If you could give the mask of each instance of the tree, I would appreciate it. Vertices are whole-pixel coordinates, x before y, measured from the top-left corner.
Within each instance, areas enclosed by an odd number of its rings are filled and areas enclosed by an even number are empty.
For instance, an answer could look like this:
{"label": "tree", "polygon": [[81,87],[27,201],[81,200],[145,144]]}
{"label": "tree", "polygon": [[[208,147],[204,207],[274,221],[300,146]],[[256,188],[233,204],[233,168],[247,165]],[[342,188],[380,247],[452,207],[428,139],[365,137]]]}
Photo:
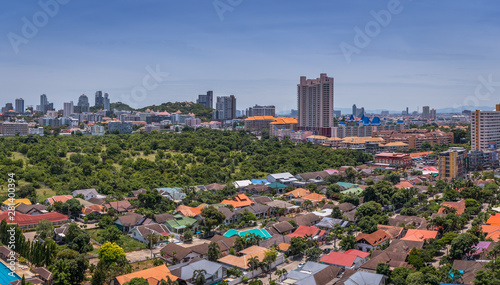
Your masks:
{"label": "tree", "polygon": [[376,269],[376,273],[379,274],[386,275],[384,276],[390,277],[391,270],[390,269],[390,265],[385,263],[378,263]]}
{"label": "tree", "polygon": [[98,232],[98,236],[100,237],[100,241],[101,243],[108,242],[117,242],[120,238],[122,234],[122,233],[116,226],[112,225],[108,226],[102,230]]}
{"label": "tree", "polygon": [[52,236],[54,233],[54,227],[53,227],[51,222],[47,220],[41,220],[37,225],[36,232],[37,234],[40,238],[45,240],[48,237],[52,237]]}
{"label": "tree", "polygon": [[184,232],[183,237],[184,241],[185,241],[189,242],[193,240],[193,232],[189,229],[188,229]]}
{"label": "tree", "polygon": [[206,281],[206,277],[205,276],[207,273],[205,269],[197,269],[199,270],[194,270],[193,274],[192,279],[196,285],[204,285]]}
{"label": "tree", "polygon": [[331,216],[332,218],[341,219],[343,218],[343,215],[339,207],[336,206],[332,208],[332,212]]}
{"label": "tree", "polygon": [[377,228],[378,223],[377,222],[374,218],[369,216],[365,216],[357,224],[361,230],[362,234],[363,233],[369,234],[374,232],[377,231],[378,227]]}
{"label": "tree", "polygon": [[215,242],[211,242],[208,247],[208,252],[207,254],[209,261],[214,261],[214,262],[218,260],[221,254],[220,248],[218,244]]}
{"label": "tree", "polygon": [[201,216],[205,219],[205,224],[208,229],[209,233],[210,233],[212,229],[216,226],[221,224],[225,220],[225,216],[213,206],[208,206],[210,207],[203,208],[201,212]]}
{"label": "tree", "polygon": [[[278,254],[276,250],[268,250],[267,252],[266,250],[265,256],[263,259],[262,264],[262,266],[268,273],[270,269],[272,264],[276,261]],[[269,279],[271,280],[271,278],[272,274],[270,273]]]}
{"label": "tree", "polygon": [[114,262],[121,262],[126,261],[126,255],[123,249],[115,243],[107,242],[105,242],[99,249],[98,256],[99,260],[103,262],[104,264],[108,265]]}
{"label": "tree", "polygon": [[289,248],[290,254],[293,255],[303,254],[308,247],[307,243],[305,239],[301,237],[292,237],[290,244],[291,244]]}
{"label": "tree", "polygon": [[147,285],[149,284],[147,280],[143,278],[139,278],[137,277],[132,279],[128,282],[124,283],[124,285]]}
{"label": "tree", "polygon": [[237,267],[234,267],[227,269],[227,275],[230,276],[235,277],[233,278],[238,278],[242,276],[243,276],[243,274],[242,270]]}
{"label": "tree", "polygon": [[450,255],[452,258],[457,259],[461,259],[463,255],[467,256],[468,257],[474,253],[474,249],[473,246],[477,245],[479,241],[477,236],[474,235],[470,233],[467,232],[462,234],[457,237],[451,242]]}
{"label": "tree", "polygon": [[424,284],[429,285],[438,285],[439,283],[439,278],[436,276],[432,274],[419,272],[415,272],[410,274],[409,274],[406,279],[406,283],[404,284],[411,285],[420,285]]}
{"label": "tree", "polygon": [[275,274],[279,277],[278,280],[281,280],[282,276],[287,274],[287,270],[284,268],[282,269],[277,269],[275,272]]}
{"label": "tree", "polygon": [[319,247],[314,247],[309,249],[308,248],[305,252],[306,258],[307,261],[311,261],[316,262],[318,261],[323,252],[322,251]]}
{"label": "tree", "polygon": [[346,251],[350,249],[354,249],[356,246],[357,241],[355,236],[351,234],[348,234],[342,238],[340,242],[340,246],[342,250]]}
{"label": "tree", "polygon": [[252,272],[256,270],[259,267],[260,263],[259,258],[256,256],[252,256],[254,257],[250,257],[247,262],[247,266],[249,267]]}
{"label": "tree", "polygon": [[[110,217],[106,215],[107,216],[103,216],[98,223],[99,227],[103,229],[109,226],[113,226],[114,224],[113,219]],[[109,209],[108,210],[109,212]]]}
{"label": "tree", "polygon": [[390,273],[391,281],[394,285],[404,285],[406,284],[406,280],[409,274],[412,273],[412,268],[406,267],[397,267]]}
{"label": "tree", "polygon": [[381,204],[378,203],[373,201],[368,201],[370,202],[365,203],[357,208],[356,211],[356,216],[361,218],[367,216],[372,216],[380,212],[381,208]]}

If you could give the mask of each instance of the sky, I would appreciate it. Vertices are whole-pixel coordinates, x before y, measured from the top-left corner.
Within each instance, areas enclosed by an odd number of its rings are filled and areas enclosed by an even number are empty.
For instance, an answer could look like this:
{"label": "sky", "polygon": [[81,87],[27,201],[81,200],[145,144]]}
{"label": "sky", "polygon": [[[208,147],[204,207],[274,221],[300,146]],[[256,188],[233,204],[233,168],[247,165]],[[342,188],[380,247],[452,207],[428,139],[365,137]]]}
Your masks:
{"label": "sky", "polygon": [[39,104],[39,94],[46,94],[57,109],[70,100],[76,103],[80,94],[88,94],[92,106],[97,89],[109,93],[112,102],[120,101],[138,107],[172,101],[196,101],[197,95],[213,89],[215,96],[236,95],[237,109],[243,110],[253,105],[275,105],[278,112],[297,108],[296,90],[299,77],[316,78],[323,72],[335,78],[334,108],[350,108],[352,104],[369,109],[403,110],[407,105],[411,111],[426,105],[436,108],[455,107],[463,105],[494,106],[500,99],[500,2],[448,0],[443,1],[391,0],[378,1],[286,0],[267,1],[257,0],[135,0],[106,1],[88,0],[32,0],[26,1],[3,1],[0,13],[0,105],[22,97],[27,105]]}

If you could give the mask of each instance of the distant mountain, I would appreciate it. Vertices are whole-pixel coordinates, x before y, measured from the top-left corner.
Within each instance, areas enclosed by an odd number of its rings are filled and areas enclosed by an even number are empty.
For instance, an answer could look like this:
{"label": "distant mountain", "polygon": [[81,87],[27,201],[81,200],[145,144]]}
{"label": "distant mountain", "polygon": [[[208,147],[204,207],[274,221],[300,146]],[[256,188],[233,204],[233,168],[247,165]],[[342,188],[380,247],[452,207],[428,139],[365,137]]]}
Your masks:
{"label": "distant mountain", "polygon": [[[460,106],[458,107],[452,107],[436,109],[436,112],[441,114],[446,113],[460,113],[464,110],[470,110],[472,111],[478,109],[484,111],[490,110],[494,110],[496,106]],[[403,109],[399,110],[399,111],[383,109],[376,109],[370,110],[369,109],[365,110],[366,113],[375,114],[381,114],[382,111],[389,111],[390,114],[401,114],[403,110]],[[348,115],[352,114],[352,108],[335,108],[335,110],[340,110],[342,115]],[[414,111],[410,109],[410,113]],[[421,112],[421,107],[419,111]]]}

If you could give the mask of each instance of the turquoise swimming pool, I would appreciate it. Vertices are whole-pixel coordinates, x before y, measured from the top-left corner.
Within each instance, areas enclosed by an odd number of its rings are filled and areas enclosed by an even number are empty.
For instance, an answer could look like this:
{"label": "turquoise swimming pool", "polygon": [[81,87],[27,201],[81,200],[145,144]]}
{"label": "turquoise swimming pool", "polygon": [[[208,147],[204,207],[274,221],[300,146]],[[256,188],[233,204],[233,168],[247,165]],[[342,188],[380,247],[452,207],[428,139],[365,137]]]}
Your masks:
{"label": "turquoise swimming pool", "polygon": [[8,274],[12,272],[11,271],[4,263],[0,262],[0,284],[5,284],[9,285],[11,283],[9,282],[15,281],[21,279],[16,273],[14,273],[14,277]]}
{"label": "turquoise swimming pool", "polygon": [[271,238],[271,235],[264,229],[253,229],[245,231],[240,231],[232,229],[231,229],[225,233],[224,236],[226,237],[230,237],[236,235],[241,236],[239,237],[243,236],[248,233],[252,233],[256,235],[261,237],[262,239],[266,239]]}

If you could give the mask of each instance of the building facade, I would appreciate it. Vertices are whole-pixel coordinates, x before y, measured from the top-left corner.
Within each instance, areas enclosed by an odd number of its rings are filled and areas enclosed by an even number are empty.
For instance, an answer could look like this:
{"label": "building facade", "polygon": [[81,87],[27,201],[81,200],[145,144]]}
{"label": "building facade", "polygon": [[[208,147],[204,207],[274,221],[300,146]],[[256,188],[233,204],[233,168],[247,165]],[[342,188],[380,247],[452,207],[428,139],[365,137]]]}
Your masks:
{"label": "building facade", "polygon": [[213,108],[213,91],[207,91],[207,94],[205,95],[198,95],[198,99],[196,101],[197,104],[201,104],[207,107],[212,108]]}
{"label": "building facade", "polygon": [[3,136],[17,136],[15,135],[23,136],[27,136],[28,134],[28,125],[29,124],[25,123],[5,122],[4,123],[0,123],[0,134]]}
{"label": "building facade", "polygon": [[334,126],[333,114],[334,104],[334,77],[328,77],[326,73],[322,73],[319,78],[313,79],[308,79],[304,76],[300,76],[300,82],[297,86],[298,118],[299,128],[303,130],[312,131],[316,134],[327,136],[331,136],[332,129]]}
{"label": "building facade", "polygon": [[79,112],[83,113],[85,112],[89,112],[90,110],[90,106],[88,98],[85,94],[82,94],[79,98],[78,102]]}
{"label": "building facade", "polygon": [[253,107],[249,107],[246,111],[246,115],[247,117],[260,116],[270,116],[274,117],[275,115],[275,106],[264,106],[256,105]]}
{"label": "building facade", "polygon": [[498,145],[500,142],[500,104],[496,104],[496,111],[484,111],[476,110],[471,113],[471,150],[496,150]]}
{"label": "building facade", "polygon": [[24,114],[25,111],[24,106],[24,100],[21,98],[17,98],[15,101],[15,111],[20,114]]}
{"label": "building facade", "polygon": [[94,106],[100,105],[104,105],[104,99],[102,91],[97,91],[95,94],[95,104]]}
{"label": "building facade", "polygon": [[74,108],[73,101],[69,101],[71,102],[66,102],[62,105],[64,106],[63,111],[63,116],[66,117],[70,117],[74,112]]}
{"label": "building facade", "polygon": [[464,177],[466,173],[466,160],[467,152],[464,148],[458,147],[452,147],[445,151],[440,153],[439,156],[438,167],[439,165],[439,180],[444,180],[445,179],[449,181],[453,179]]}
{"label": "building facade", "polygon": [[234,95],[229,95],[231,96],[218,96],[217,98],[216,105],[216,109],[213,114],[213,119],[216,120],[222,121],[227,120],[232,120],[236,118],[236,99]]}

